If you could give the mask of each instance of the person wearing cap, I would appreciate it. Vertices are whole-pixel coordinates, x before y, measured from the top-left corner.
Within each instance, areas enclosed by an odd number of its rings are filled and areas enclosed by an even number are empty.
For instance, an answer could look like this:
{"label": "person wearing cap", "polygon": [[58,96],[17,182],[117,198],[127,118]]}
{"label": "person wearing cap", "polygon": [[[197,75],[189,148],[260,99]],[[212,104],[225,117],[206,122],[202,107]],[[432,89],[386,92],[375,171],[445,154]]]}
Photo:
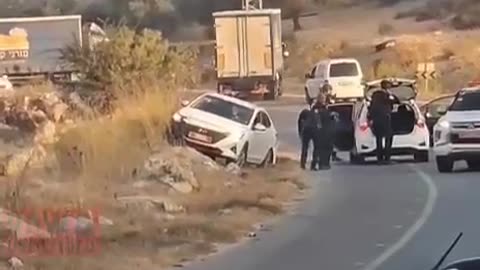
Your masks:
{"label": "person wearing cap", "polygon": [[308,104],[311,106],[313,105],[316,100],[315,98],[318,97],[318,94],[323,93],[325,96],[326,94],[326,103],[330,103],[330,99],[332,98],[332,93],[333,89],[331,85],[329,84],[328,80],[325,80],[321,87],[318,90],[316,97],[312,97],[307,89],[305,89],[305,96],[307,104]]}
{"label": "person wearing cap", "polygon": [[320,93],[324,94],[326,97],[326,103],[328,104],[332,103],[333,95],[333,89],[331,85],[326,79],[323,85],[322,85],[320,89]]}
{"label": "person wearing cap", "polygon": [[378,163],[383,164],[390,163],[391,150],[393,139],[393,134],[391,122],[391,117],[393,106],[399,100],[395,96],[391,94],[389,90],[392,86],[391,82],[387,80],[383,80],[381,83],[381,88],[372,94],[371,100],[368,112],[368,119],[372,124],[372,131],[376,139],[376,151]]}
{"label": "person wearing cap", "polygon": [[311,164],[310,169],[313,170],[317,170],[320,160],[319,141],[322,127],[321,114],[320,114],[325,103],[325,96],[320,93],[317,96],[316,101],[311,103],[311,107],[308,109],[304,109],[300,114],[298,120],[298,130],[302,145],[301,148],[301,153],[300,164],[302,169],[305,169],[310,143],[313,143],[314,148],[313,151]]}

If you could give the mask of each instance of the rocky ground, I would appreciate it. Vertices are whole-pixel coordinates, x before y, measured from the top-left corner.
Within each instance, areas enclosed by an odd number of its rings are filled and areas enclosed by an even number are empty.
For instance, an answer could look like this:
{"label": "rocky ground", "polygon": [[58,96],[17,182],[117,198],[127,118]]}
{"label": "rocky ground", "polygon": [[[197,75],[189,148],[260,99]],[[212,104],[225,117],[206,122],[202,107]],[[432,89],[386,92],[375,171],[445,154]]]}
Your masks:
{"label": "rocky ground", "polygon": [[[87,113],[88,108],[77,95],[53,91],[38,91],[37,87],[35,93],[24,89],[11,93],[4,93],[1,100],[1,111],[2,125],[0,129],[2,178],[0,184],[4,193],[0,198],[3,206],[0,210],[0,222],[3,228],[0,232],[0,257],[4,262],[2,267],[33,269],[147,269],[171,266],[193,258],[197,255],[214,252],[218,243],[232,243],[246,236],[254,237],[255,224],[282,212],[284,204],[305,188],[300,171],[294,161],[282,157],[274,168],[241,168],[231,165],[225,167],[187,147],[175,147],[164,144],[153,149],[146,159],[124,177],[120,178],[100,174],[67,172],[59,164],[64,163],[65,153],[59,155],[55,146],[66,132],[77,126],[78,115]],[[87,244],[95,243],[94,248],[82,249],[82,239],[88,239]],[[72,160],[82,161],[82,154],[72,149],[70,156],[78,156]],[[78,245],[70,246],[59,243],[59,239],[66,239]],[[55,243],[58,248],[56,253],[47,248],[49,243]],[[136,147],[125,143],[125,147]]]}

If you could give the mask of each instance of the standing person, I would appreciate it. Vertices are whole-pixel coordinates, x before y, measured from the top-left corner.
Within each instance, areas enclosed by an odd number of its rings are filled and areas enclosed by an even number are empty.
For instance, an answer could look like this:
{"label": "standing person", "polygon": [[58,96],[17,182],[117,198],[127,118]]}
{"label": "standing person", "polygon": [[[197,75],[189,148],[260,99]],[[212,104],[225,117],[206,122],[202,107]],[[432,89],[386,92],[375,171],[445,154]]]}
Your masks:
{"label": "standing person", "polygon": [[313,106],[316,101],[316,99],[314,98],[318,97],[318,95],[324,93],[322,94],[326,95],[326,99],[327,103],[330,103],[330,100],[333,96],[333,89],[331,85],[329,84],[328,80],[325,80],[318,90],[314,95],[310,95],[309,91],[305,88],[305,95],[306,101],[308,105]]}
{"label": "standing person", "polygon": [[[386,164],[390,163],[391,148],[392,146],[393,138],[391,122],[391,115],[393,108],[393,104],[399,100],[388,91],[392,85],[388,80],[383,80],[381,83],[381,89],[376,91],[372,95],[368,115],[369,121],[372,121],[372,131],[376,138],[376,151],[378,164]],[[382,143],[385,139],[385,145]]]}
{"label": "standing person", "polygon": [[319,99],[312,105],[310,109],[305,109],[300,113],[298,121],[298,130],[301,140],[302,145],[301,148],[301,156],[300,163],[302,169],[305,169],[310,143],[313,143],[314,147],[310,169],[312,170],[316,170],[318,166],[319,162],[319,148],[318,150],[319,142],[319,135],[322,123],[321,120],[319,108]]}
{"label": "standing person", "polygon": [[320,170],[326,170],[330,169],[330,161],[332,157],[334,150],[335,128],[336,116],[327,107],[327,95],[321,94],[318,99],[316,106],[319,112],[321,124],[321,128],[318,133],[316,137],[317,147],[318,165]]}
{"label": "standing person", "polygon": [[[326,80],[321,88],[320,92],[326,95],[326,102],[327,104],[331,104],[334,97],[333,94],[333,89],[331,85],[329,84],[327,80]],[[342,159],[338,158],[336,149],[334,147],[331,154],[332,160],[333,161],[342,161],[340,160]]]}

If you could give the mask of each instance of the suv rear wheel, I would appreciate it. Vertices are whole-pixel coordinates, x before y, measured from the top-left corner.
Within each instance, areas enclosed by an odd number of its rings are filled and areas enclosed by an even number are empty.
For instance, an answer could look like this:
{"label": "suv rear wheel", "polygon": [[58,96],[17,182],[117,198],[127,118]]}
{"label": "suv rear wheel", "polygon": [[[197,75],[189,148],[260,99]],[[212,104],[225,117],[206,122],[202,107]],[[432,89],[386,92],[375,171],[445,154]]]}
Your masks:
{"label": "suv rear wheel", "polygon": [[446,156],[437,156],[436,159],[437,168],[439,172],[444,173],[448,173],[453,171],[454,162],[450,157]]}
{"label": "suv rear wheel", "polygon": [[467,159],[467,164],[470,170],[474,170],[476,171],[480,170],[480,159],[469,159],[468,161]]}

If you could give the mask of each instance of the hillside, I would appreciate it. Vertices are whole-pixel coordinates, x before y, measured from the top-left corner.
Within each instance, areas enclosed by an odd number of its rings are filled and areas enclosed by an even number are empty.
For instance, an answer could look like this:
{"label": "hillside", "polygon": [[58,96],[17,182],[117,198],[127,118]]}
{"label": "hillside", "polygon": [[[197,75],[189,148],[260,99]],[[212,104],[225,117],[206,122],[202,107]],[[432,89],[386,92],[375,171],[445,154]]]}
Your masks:
{"label": "hillside", "polygon": [[396,18],[413,17],[418,21],[435,20],[444,21],[456,29],[462,30],[480,27],[480,18],[478,15],[480,11],[480,2],[473,0],[430,0],[423,8],[403,11],[398,14]]}

